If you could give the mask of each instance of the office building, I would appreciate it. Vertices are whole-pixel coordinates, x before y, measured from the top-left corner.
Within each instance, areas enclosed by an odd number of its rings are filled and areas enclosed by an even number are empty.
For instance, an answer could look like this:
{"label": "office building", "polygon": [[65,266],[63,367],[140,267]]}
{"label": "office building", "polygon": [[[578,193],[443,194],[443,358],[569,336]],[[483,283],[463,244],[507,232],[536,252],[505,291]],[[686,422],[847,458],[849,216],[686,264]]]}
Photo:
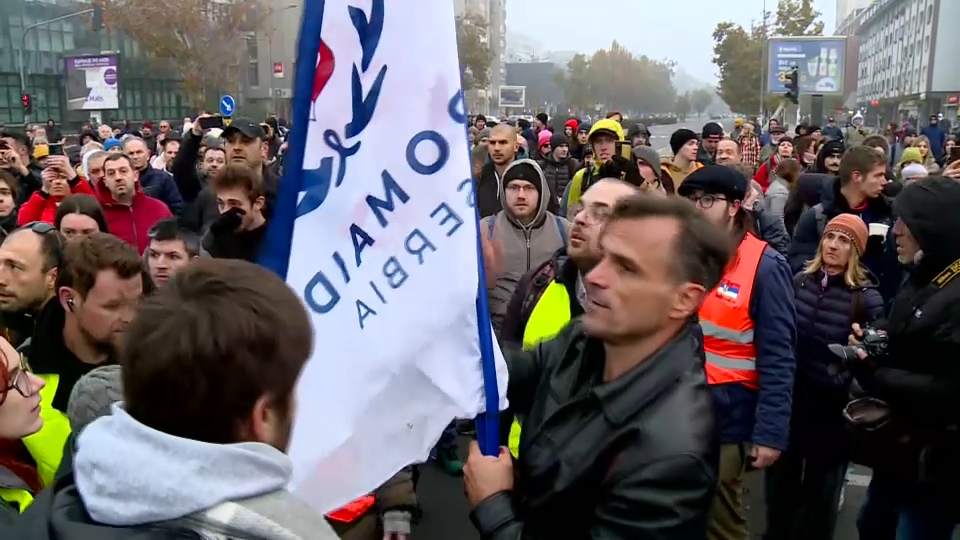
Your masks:
{"label": "office building", "polygon": [[303,0],[267,0],[267,11],[257,32],[247,39],[247,64],[242,98],[245,110],[258,117],[273,113],[285,118],[289,118],[293,88],[296,48],[303,7]]}
{"label": "office building", "polygon": [[920,119],[937,111],[956,117],[957,98],[960,93],[960,70],[956,70],[956,60],[960,55],[960,34],[955,31],[956,22],[960,20],[960,0],[876,0],[863,14],[859,24],[860,52],[858,66],[858,101],[861,107],[870,107],[880,116],[889,119],[904,118],[911,115]]}
{"label": "office building", "polygon": [[113,51],[119,52],[120,110],[103,111],[103,121],[115,122],[127,119],[138,121],[147,119],[182,118],[191,111],[180,91],[180,83],[150,68],[136,43],[106,30],[92,32],[89,17],[79,17],[49,24],[42,24],[28,30],[24,41],[24,30],[45,21],[78,11],[78,4],[71,0],[0,0],[0,125],[23,124],[24,112],[21,102],[18,51],[24,42],[23,58],[27,92],[32,96],[33,120],[45,121],[49,117],[74,130],[90,117],[89,111],[66,111],[64,57]]}
{"label": "office building", "polygon": [[836,0],[836,15],[835,19],[837,27],[833,35],[843,35],[842,29],[844,22],[858,11],[865,9],[872,4],[875,0]]}

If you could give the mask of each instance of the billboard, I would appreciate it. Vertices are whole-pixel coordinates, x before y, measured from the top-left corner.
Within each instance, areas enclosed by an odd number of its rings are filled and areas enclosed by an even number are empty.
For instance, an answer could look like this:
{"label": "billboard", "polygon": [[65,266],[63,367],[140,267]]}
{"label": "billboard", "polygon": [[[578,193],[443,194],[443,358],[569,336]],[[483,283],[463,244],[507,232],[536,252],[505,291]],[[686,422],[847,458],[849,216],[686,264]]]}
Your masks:
{"label": "billboard", "polygon": [[499,86],[499,108],[525,108],[525,98],[526,86]]}
{"label": "billboard", "polygon": [[769,40],[768,82],[767,89],[770,93],[786,93],[787,76],[794,66],[798,67],[800,94],[842,95],[846,60],[845,55],[846,45],[844,37],[776,37]]}
{"label": "billboard", "polygon": [[72,111],[87,110],[91,111],[114,110],[119,109],[119,94],[118,55],[93,55],[91,56],[68,57],[64,58],[65,64],[67,110]]}

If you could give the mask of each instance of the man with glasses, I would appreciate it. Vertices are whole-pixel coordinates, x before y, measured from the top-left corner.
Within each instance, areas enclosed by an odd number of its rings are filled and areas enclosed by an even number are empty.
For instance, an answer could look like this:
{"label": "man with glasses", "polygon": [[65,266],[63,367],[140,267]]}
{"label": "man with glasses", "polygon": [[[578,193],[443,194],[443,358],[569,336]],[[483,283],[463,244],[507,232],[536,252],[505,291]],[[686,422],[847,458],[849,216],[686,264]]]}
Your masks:
{"label": "man with glasses", "polygon": [[75,383],[84,375],[99,366],[115,363],[116,350],[126,328],[136,313],[143,291],[143,262],[135,249],[125,242],[109,234],[98,232],[65,244],[63,260],[56,279],[56,298],[45,305],[38,318],[27,356],[28,365],[46,384],[41,413],[45,423],[40,432],[23,440],[37,464],[38,471],[45,486],[49,485],[59,465],[70,428],[66,413],[69,396]]}
{"label": "man with glasses", "polygon": [[792,275],[784,257],[755,235],[752,218],[743,205],[747,192],[747,178],[728,166],[712,165],[692,172],[678,188],[678,196],[689,198],[718,229],[727,232],[737,249],[719,284],[707,297],[699,311],[700,323],[703,330],[707,380],[713,393],[721,443],[718,487],[707,535],[707,540],[748,540],[748,530],[742,504],[742,479],[746,470],[766,468],[775,463],[788,443],[795,365],[796,315],[793,300]]}
{"label": "man with glasses", "polygon": [[[499,342],[521,346],[525,349],[531,349],[541,341],[550,339],[570,321],[584,313],[586,298],[583,276],[598,263],[602,256],[599,244],[600,231],[617,202],[639,191],[637,187],[618,179],[600,179],[581,197],[582,209],[575,215],[567,245],[556,252],[550,259],[525,275],[520,281],[508,305]],[[515,458],[519,454],[520,421],[514,420],[509,433],[509,449]],[[511,415],[505,413],[500,417],[509,421]]]}
{"label": "man with glasses", "polygon": [[21,346],[33,334],[35,321],[43,308],[55,295],[58,270],[62,257],[63,238],[50,223],[33,222],[17,229],[5,238],[0,246],[0,315],[3,327],[3,337],[16,347]]}
{"label": "man with glasses", "polygon": [[150,242],[144,256],[149,274],[155,285],[161,286],[171,279],[175,273],[181,270],[200,255],[200,239],[195,233],[180,228],[176,219],[171,218],[160,221],[151,228],[148,234]]}

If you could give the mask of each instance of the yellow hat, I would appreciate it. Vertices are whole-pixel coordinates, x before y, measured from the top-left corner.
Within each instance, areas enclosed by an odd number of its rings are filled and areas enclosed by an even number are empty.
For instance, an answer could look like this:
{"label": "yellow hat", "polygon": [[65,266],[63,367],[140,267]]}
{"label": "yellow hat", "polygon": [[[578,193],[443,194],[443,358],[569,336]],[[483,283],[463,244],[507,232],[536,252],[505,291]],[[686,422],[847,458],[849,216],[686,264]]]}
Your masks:
{"label": "yellow hat", "polygon": [[743,118],[739,117],[738,116],[735,120],[735,126],[737,126],[738,127],[743,125],[744,123],[744,122]]}
{"label": "yellow hat", "polygon": [[34,148],[33,155],[34,159],[38,160],[46,157],[50,155],[49,148],[48,144],[37,144]]}

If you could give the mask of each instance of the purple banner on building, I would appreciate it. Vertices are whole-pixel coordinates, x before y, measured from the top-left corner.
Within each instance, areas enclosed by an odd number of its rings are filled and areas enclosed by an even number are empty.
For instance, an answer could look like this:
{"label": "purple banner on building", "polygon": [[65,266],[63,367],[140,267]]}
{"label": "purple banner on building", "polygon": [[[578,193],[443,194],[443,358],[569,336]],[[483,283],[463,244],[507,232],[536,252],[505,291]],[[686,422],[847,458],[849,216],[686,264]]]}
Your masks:
{"label": "purple banner on building", "polygon": [[86,110],[95,111],[119,109],[119,92],[118,55],[92,55],[91,56],[73,57],[64,58],[65,63],[67,110]]}

